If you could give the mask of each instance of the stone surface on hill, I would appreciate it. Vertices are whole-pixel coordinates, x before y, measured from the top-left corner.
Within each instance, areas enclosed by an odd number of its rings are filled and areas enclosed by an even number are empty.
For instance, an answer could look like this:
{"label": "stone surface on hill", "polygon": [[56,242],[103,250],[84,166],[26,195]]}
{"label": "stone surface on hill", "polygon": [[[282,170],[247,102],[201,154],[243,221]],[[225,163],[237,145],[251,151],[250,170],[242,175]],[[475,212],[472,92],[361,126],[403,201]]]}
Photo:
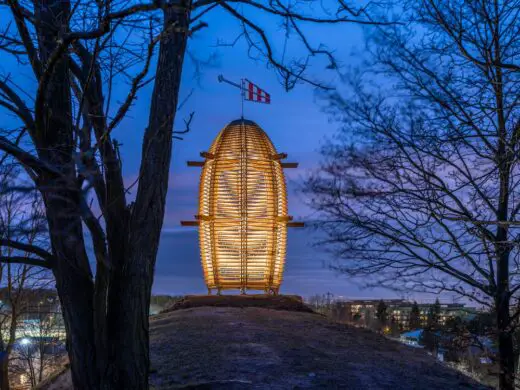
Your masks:
{"label": "stone surface on hill", "polygon": [[267,308],[277,310],[284,310],[300,312],[313,312],[303,301],[302,297],[295,295],[273,295],[259,294],[247,295],[188,295],[174,302],[162,312],[168,312],[190,308],[207,306],[216,307],[235,307],[239,308],[248,307],[252,307]]}
{"label": "stone surface on hill", "polygon": [[208,307],[204,306],[166,312],[151,319],[150,336],[152,371],[150,383],[155,389],[337,389],[476,389],[483,388],[461,374],[444,366],[423,351],[408,347],[366,330],[333,323],[321,316],[313,313],[284,311],[255,307]]}

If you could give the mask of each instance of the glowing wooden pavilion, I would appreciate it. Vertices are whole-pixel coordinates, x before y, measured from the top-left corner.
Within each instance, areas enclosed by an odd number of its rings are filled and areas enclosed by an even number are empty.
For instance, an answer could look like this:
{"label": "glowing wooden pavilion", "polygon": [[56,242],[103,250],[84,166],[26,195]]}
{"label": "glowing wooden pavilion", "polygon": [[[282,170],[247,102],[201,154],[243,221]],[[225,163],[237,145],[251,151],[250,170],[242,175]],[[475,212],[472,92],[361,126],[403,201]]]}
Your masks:
{"label": "glowing wooden pavilion", "polygon": [[202,266],[205,280],[209,293],[215,288],[219,294],[224,289],[239,289],[243,294],[248,289],[277,294],[282,280],[286,251],[287,226],[302,227],[302,223],[291,222],[292,218],[287,215],[287,199],[285,178],[283,168],[295,168],[299,164],[281,162],[287,155],[277,153],[269,137],[256,123],[243,119],[230,122],[217,136],[208,151],[200,154],[206,161],[189,161],[188,166],[202,166],[199,195],[199,211],[195,221],[181,221],[183,226],[199,226],[199,235]]}

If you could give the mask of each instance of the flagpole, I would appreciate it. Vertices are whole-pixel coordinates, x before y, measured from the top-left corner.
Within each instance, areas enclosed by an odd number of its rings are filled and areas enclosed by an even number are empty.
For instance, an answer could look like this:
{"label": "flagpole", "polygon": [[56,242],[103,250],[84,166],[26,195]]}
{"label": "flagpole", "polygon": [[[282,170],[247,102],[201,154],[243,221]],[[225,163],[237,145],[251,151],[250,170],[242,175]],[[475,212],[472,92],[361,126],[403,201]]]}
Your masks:
{"label": "flagpole", "polygon": [[245,99],[244,80],[242,77],[241,82],[241,119],[244,119],[244,101]]}

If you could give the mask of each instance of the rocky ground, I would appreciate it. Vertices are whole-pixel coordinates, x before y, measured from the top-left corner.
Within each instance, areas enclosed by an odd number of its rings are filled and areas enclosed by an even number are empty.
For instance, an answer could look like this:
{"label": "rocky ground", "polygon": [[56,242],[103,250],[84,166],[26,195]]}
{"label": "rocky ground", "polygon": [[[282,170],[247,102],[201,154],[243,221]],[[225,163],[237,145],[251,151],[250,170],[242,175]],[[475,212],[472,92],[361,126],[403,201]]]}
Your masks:
{"label": "rocky ground", "polygon": [[161,314],[152,319],[150,336],[153,372],[151,382],[155,389],[189,388],[194,389],[409,389],[472,389],[483,388],[457,372],[445,367],[423,351],[408,347],[367,330],[334,323],[319,315],[312,313],[283,311],[254,307],[196,307]]}
{"label": "rocky ground", "polygon": [[248,307],[267,308],[277,310],[283,310],[288,311],[313,313],[312,309],[304,303],[302,297],[295,295],[281,295],[249,294],[247,295],[188,295],[180,299],[173,302],[170,306],[165,308],[162,313],[191,308],[208,306],[215,307],[228,307],[243,308]]}
{"label": "rocky ground", "polygon": [[[411,348],[364,329],[334,323],[322,316],[311,312],[297,299],[279,296],[270,302],[259,296],[255,298],[240,297],[234,298],[188,297],[157,316],[152,317],[150,324],[151,369],[150,388],[157,390],[190,389],[390,389],[437,389],[448,390],[484,388],[461,374],[441,364],[422,350]],[[67,372],[45,390],[71,389],[69,372]]]}

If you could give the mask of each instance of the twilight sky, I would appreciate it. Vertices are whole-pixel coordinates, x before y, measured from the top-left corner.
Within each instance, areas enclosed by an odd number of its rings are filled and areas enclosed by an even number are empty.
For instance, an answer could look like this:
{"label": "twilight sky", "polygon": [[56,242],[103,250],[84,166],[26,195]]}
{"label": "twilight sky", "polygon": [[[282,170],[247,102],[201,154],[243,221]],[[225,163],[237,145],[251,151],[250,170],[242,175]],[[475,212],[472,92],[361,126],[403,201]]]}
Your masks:
{"label": "twilight sky", "polygon": [[[215,14],[207,20],[210,28],[203,31],[190,41],[189,51],[210,55],[216,49],[219,56],[216,66],[203,69],[200,80],[194,79],[189,62],[185,68],[181,95],[186,96],[193,91],[191,96],[177,117],[177,122],[182,129],[182,119],[192,111],[196,111],[191,133],[181,142],[175,142],[171,166],[171,176],[164,230],[159,251],[154,289],[156,293],[182,294],[189,293],[205,293],[198,251],[198,239],[196,230],[178,227],[181,219],[192,220],[197,208],[197,194],[200,169],[186,167],[186,160],[199,160],[199,152],[207,150],[219,130],[229,122],[240,117],[240,92],[229,85],[218,83],[217,76],[222,73],[226,78],[237,81],[242,77],[250,79],[271,94],[272,105],[245,103],[245,117],[255,121],[267,132],[278,151],[288,153],[288,160],[301,163],[298,169],[285,170],[288,182],[289,212],[297,220],[312,220],[312,211],[306,207],[301,195],[296,192],[296,183],[318,164],[320,158],[318,150],[325,138],[333,136],[337,128],[321,110],[314,88],[303,84],[286,93],[279,83],[275,72],[260,61],[248,59],[246,46],[240,43],[231,48],[214,48],[217,40],[232,41],[238,30],[231,28],[228,18],[222,18],[220,14]],[[398,297],[392,292],[380,290],[367,290],[328,269],[327,264],[332,260],[324,251],[311,247],[316,233],[309,229],[289,229],[287,259],[282,292],[299,294],[303,296],[331,292],[336,296],[355,298],[386,297],[391,298]],[[309,38],[316,44],[322,42],[335,51],[336,56],[344,66],[356,66],[364,46],[363,29],[356,25],[330,26],[309,26],[307,30]],[[311,70],[313,76],[333,83],[338,77],[335,73],[325,70],[326,63],[316,62]],[[124,153],[137,153],[140,138],[132,137],[132,144]],[[131,122],[141,129],[146,118],[136,116]],[[296,57],[305,55],[301,49],[292,52]]]}
{"label": "twilight sky", "polygon": [[[297,220],[312,219],[311,211],[306,208],[301,197],[295,190],[295,183],[319,162],[318,148],[324,137],[332,135],[336,128],[321,111],[313,88],[308,85],[298,85],[293,91],[285,92],[277,79],[276,73],[261,61],[255,61],[248,58],[246,45],[242,41],[232,48],[215,47],[219,41],[231,42],[238,33],[237,26],[226,16],[216,13],[207,19],[210,28],[201,32],[189,42],[189,51],[203,59],[216,51],[218,59],[213,66],[202,69],[200,80],[194,77],[193,64],[188,61],[184,70],[181,93],[183,97],[193,93],[177,117],[177,125],[182,129],[183,119],[191,110],[195,112],[192,130],[181,142],[175,142],[171,166],[171,173],[164,230],[159,253],[154,291],[158,293],[205,293],[199,261],[196,231],[178,227],[181,219],[192,219],[197,210],[197,194],[200,169],[186,167],[186,160],[199,160],[199,152],[207,150],[218,131],[229,122],[240,117],[240,95],[238,90],[226,84],[218,83],[217,76],[222,73],[226,78],[236,81],[243,77],[253,81],[271,94],[272,105],[245,103],[245,117],[255,121],[267,132],[278,151],[289,153],[288,161],[300,162],[300,169],[286,170],[289,195],[289,212]],[[306,296],[317,293],[332,292],[336,295],[365,297],[374,295],[374,291],[362,291],[343,278],[339,278],[324,266],[327,260],[322,252],[310,247],[314,234],[309,231],[297,231],[293,229],[289,233],[289,243],[285,276],[282,291]],[[344,62],[350,61],[349,52],[363,46],[362,28],[355,26],[309,26],[307,30],[309,38],[316,44],[322,42],[336,51],[336,55]],[[133,158],[139,150],[140,137],[135,136],[126,142],[124,155],[126,167],[134,170],[128,175],[135,175],[137,171],[137,159]],[[325,63],[317,61],[311,71],[314,76],[330,82],[337,76],[333,73],[325,70]],[[135,115],[128,127],[135,126],[140,130],[144,127],[145,116]],[[280,35],[282,39],[275,39],[276,44],[283,42],[283,34],[274,28],[272,36]],[[298,57],[304,55],[303,50],[295,48],[292,54]]]}
{"label": "twilight sky", "polygon": [[[215,9],[204,18],[209,27],[197,32],[190,40],[184,68],[180,100],[190,96],[176,117],[177,129],[183,129],[183,120],[193,111],[195,115],[190,132],[183,141],[174,141],[164,229],[159,252],[154,289],[156,293],[180,294],[205,292],[199,258],[196,230],[180,228],[179,220],[191,220],[197,211],[197,194],[200,169],[186,167],[186,160],[200,160],[199,153],[208,149],[215,136],[227,123],[240,117],[240,95],[238,90],[226,84],[218,83],[217,76],[222,73],[226,78],[237,81],[244,76],[271,93],[272,105],[245,103],[245,117],[255,121],[267,132],[278,151],[288,153],[288,160],[301,163],[298,169],[286,170],[289,194],[289,213],[297,220],[312,220],[312,214],[295,190],[296,183],[320,162],[318,149],[325,138],[333,136],[338,124],[330,123],[327,117],[320,109],[313,87],[302,84],[286,93],[278,81],[276,73],[261,60],[254,60],[248,57],[246,44],[241,40],[231,47],[222,44],[233,42],[240,31],[238,24],[221,11]],[[363,290],[351,282],[327,269],[326,264],[330,259],[321,251],[311,247],[315,233],[306,229],[289,232],[288,255],[283,292],[307,295],[330,292],[349,297],[395,297],[391,292]],[[151,88],[150,84],[140,94],[130,113],[112,134],[123,145],[121,149],[126,184],[132,183],[138,175],[143,131],[147,122]],[[353,24],[333,25],[317,25],[308,24],[304,26],[309,41],[316,46],[321,43],[333,50],[344,70],[359,63],[364,44],[362,28]],[[0,75],[14,74],[18,83],[31,94],[36,86],[31,71],[26,67],[4,59],[0,64]],[[279,21],[255,13],[252,18],[263,25],[274,46],[275,53],[280,53],[285,41],[284,34],[278,26]],[[339,77],[333,72],[325,70],[327,62],[318,59],[311,61],[310,76],[332,83]],[[288,40],[286,60],[305,57],[306,53],[297,37]],[[120,82],[114,89],[114,107],[126,96],[129,86]],[[202,62],[212,57],[211,63],[198,69],[192,57]],[[4,126],[14,125],[11,118],[2,114]],[[0,20],[6,21],[6,14],[0,8]]]}
{"label": "twilight sky", "polygon": [[[172,294],[205,293],[198,251],[198,239],[196,230],[179,227],[179,221],[183,219],[192,220],[197,211],[197,194],[200,169],[186,167],[186,160],[200,160],[199,153],[208,149],[218,132],[229,122],[240,117],[241,106],[239,89],[216,81],[219,74],[237,82],[244,76],[272,94],[272,105],[245,103],[245,117],[255,121],[267,132],[278,151],[289,153],[288,161],[298,161],[300,165],[299,169],[286,170],[288,183],[289,213],[297,220],[312,220],[312,211],[305,207],[302,197],[295,191],[296,182],[319,163],[319,147],[325,138],[333,135],[337,127],[321,110],[313,87],[303,84],[286,93],[278,80],[276,73],[263,62],[248,58],[246,44],[241,40],[233,47],[221,47],[219,43],[232,42],[239,33],[239,26],[225,14],[216,11],[205,19],[209,27],[199,32],[190,40],[181,90],[181,100],[190,95],[176,119],[177,129],[183,129],[183,121],[193,110],[195,114],[191,132],[184,137],[184,141],[174,141],[169,189],[164,227],[158,258],[154,292]],[[314,232],[291,229],[289,233],[286,269],[282,291],[306,296],[330,291],[336,295],[355,297],[383,296],[392,293],[362,289],[327,269],[326,264],[330,260],[322,251],[311,248]],[[142,92],[131,116],[124,121],[114,136],[124,144],[122,153],[128,184],[137,176],[142,132],[147,120],[150,89]],[[350,54],[363,49],[363,30],[357,25],[315,26],[308,24],[307,35],[313,44],[323,43],[334,50],[336,56],[345,66],[354,65],[358,58]],[[337,79],[337,74],[326,70],[326,62],[318,60],[313,62],[310,75],[330,83]],[[263,18],[263,22],[276,45],[275,50],[281,50],[285,38],[271,18]],[[287,47],[292,56],[298,58],[306,55],[297,38],[293,37]],[[204,66],[197,75],[190,55],[203,61],[210,57],[216,56],[210,66]]]}
{"label": "twilight sky", "polygon": [[[191,133],[186,135],[184,141],[174,140],[171,168],[170,186],[164,229],[178,228],[180,219],[191,219],[196,212],[197,200],[196,194],[200,170],[186,167],[186,160],[199,160],[199,153],[208,149],[218,132],[229,122],[240,117],[240,95],[238,89],[217,81],[219,73],[231,80],[238,81],[243,77],[253,81],[271,94],[272,105],[245,102],[245,117],[255,121],[267,132],[278,151],[289,153],[288,161],[300,162],[300,169],[286,171],[290,189],[289,211],[295,216],[307,216],[309,211],[304,208],[302,202],[294,192],[291,183],[317,164],[319,158],[317,150],[324,137],[334,134],[336,125],[329,123],[326,115],[321,112],[312,87],[301,83],[293,91],[285,92],[278,80],[275,71],[267,67],[264,61],[248,58],[246,44],[239,40],[234,47],[218,47],[220,43],[232,42],[239,33],[239,26],[225,14],[216,10],[211,12],[205,20],[210,26],[195,34],[190,41],[184,69],[180,100],[190,95],[176,119],[177,129],[183,129],[183,121],[191,112],[195,112]],[[114,137],[124,143],[122,153],[126,177],[129,183],[137,176],[143,130],[147,122],[150,88],[143,90],[131,114],[114,133]],[[351,50],[364,47],[362,29],[354,25],[316,26],[307,24],[307,35],[314,44],[324,43],[334,51],[342,63],[351,64],[355,60],[349,55]],[[314,77],[330,82],[338,78],[334,72],[325,70],[326,62],[318,59],[312,63],[310,72]],[[283,32],[278,29],[273,19],[265,18],[265,26],[272,26],[269,32],[275,43],[275,49],[280,50],[284,41]],[[288,46],[293,58],[305,57],[306,53],[295,36]],[[203,66],[197,78],[194,64],[190,59],[191,54],[202,61],[216,55],[210,66]],[[122,85],[121,90],[126,91],[128,86]]]}

